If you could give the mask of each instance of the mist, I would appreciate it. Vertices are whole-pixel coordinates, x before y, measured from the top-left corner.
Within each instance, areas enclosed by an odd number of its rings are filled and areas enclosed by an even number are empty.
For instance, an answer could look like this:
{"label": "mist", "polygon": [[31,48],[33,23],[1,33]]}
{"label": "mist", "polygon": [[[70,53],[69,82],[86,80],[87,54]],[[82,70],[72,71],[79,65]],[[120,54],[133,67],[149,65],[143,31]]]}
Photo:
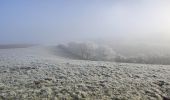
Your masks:
{"label": "mist", "polygon": [[167,44],[170,42],[170,28],[169,30],[170,24],[170,2],[166,0],[141,0],[137,1],[133,0],[129,1],[122,0],[108,1],[89,1],[91,0],[83,1],[66,1],[68,2],[60,1],[52,1],[54,0],[46,1],[41,1],[39,0],[35,1],[31,0],[27,1],[23,1],[19,0],[14,2],[14,1],[5,0],[0,2],[0,14],[1,12],[0,21],[0,43],[32,43],[49,44],[53,44],[72,41],[100,40],[112,40],[130,42],[146,42],[146,44],[152,43]]}
{"label": "mist", "polygon": [[170,32],[170,0],[0,0],[0,100],[170,100]]}

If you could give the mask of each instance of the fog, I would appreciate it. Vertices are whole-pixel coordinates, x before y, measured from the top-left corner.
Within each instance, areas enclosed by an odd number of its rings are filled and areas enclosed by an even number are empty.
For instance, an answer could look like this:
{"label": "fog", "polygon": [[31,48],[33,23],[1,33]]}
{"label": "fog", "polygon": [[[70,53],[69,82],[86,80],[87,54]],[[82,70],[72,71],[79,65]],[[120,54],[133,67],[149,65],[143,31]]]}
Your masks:
{"label": "fog", "polygon": [[44,0],[43,1],[37,0],[32,0],[26,1],[18,0],[16,1],[6,0],[4,1],[0,1],[0,43],[30,43],[49,44],[53,44],[72,41],[100,40],[118,41],[125,42],[144,42],[147,44],[156,43],[161,44],[168,44],[170,41],[170,28],[170,2],[167,0],[132,0],[128,1],[122,0],[106,1],[98,0],[90,1],[92,0],[80,1],[66,1]]}
{"label": "fog", "polygon": [[170,100],[170,15],[170,0],[0,0],[0,100]]}

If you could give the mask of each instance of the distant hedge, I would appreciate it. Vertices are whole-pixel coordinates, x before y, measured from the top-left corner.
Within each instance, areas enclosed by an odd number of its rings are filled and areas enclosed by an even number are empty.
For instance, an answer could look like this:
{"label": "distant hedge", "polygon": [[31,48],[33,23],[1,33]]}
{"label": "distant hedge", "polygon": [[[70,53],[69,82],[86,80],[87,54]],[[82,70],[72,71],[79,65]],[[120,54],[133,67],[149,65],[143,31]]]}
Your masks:
{"label": "distant hedge", "polygon": [[71,42],[66,45],[61,45],[59,46],[68,50],[66,51],[68,51],[73,54],[77,56],[81,59],[88,60],[102,60],[106,61],[107,60],[112,60],[113,62],[115,55],[115,53],[112,48],[111,48],[107,46],[100,46],[94,43],[90,42]]}
{"label": "distant hedge", "polygon": [[134,63],[151,64],[159,64],[170,65],[170,55],[163,56],[158,54],[150,55],[146,54],[135,56],[123,56],[122,54],[118,53],[116,53],[112,47],[106,45],[102,45],[96,44],[92,42],[71,42],[65,45],[59,45],[60,48],[64,49],[73,55],[78,57],[79,59],[88,60],[105,61],[112,61],[126,63]]}

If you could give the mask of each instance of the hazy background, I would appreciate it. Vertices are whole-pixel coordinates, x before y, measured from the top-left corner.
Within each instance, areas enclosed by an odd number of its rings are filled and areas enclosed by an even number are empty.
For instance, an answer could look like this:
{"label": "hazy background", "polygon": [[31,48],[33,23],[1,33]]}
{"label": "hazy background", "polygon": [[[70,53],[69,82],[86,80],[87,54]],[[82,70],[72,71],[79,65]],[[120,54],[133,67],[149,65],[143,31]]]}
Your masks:
{"label": "hazy background", "polygon": [[143,42],[151,43],[168,44],[170,41],[170,1],[168,0],[70,0],[9,0],[0,0],[0,43],[34,43],[53,44],[61,42],[73,41],[78,40],[98,40],[98,39],[114,41],[121,41]]}

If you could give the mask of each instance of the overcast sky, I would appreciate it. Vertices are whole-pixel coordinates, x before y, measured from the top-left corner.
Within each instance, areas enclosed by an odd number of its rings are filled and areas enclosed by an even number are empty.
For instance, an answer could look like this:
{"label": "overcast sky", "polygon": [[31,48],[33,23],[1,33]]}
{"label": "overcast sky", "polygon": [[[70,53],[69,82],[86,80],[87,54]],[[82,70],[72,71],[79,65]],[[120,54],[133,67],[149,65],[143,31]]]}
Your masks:
{"label": "overcast sky", "polygon": [[23,42],[27,43],[31,42],[36,43],[54,43],[66,41],[82,40],[89,39],[107,38],[112,39],[110,38],[136,39],[136,40],[140,39],[157,40],[170,40],[170,0],[0,0],[0,43],[18,43]]}

